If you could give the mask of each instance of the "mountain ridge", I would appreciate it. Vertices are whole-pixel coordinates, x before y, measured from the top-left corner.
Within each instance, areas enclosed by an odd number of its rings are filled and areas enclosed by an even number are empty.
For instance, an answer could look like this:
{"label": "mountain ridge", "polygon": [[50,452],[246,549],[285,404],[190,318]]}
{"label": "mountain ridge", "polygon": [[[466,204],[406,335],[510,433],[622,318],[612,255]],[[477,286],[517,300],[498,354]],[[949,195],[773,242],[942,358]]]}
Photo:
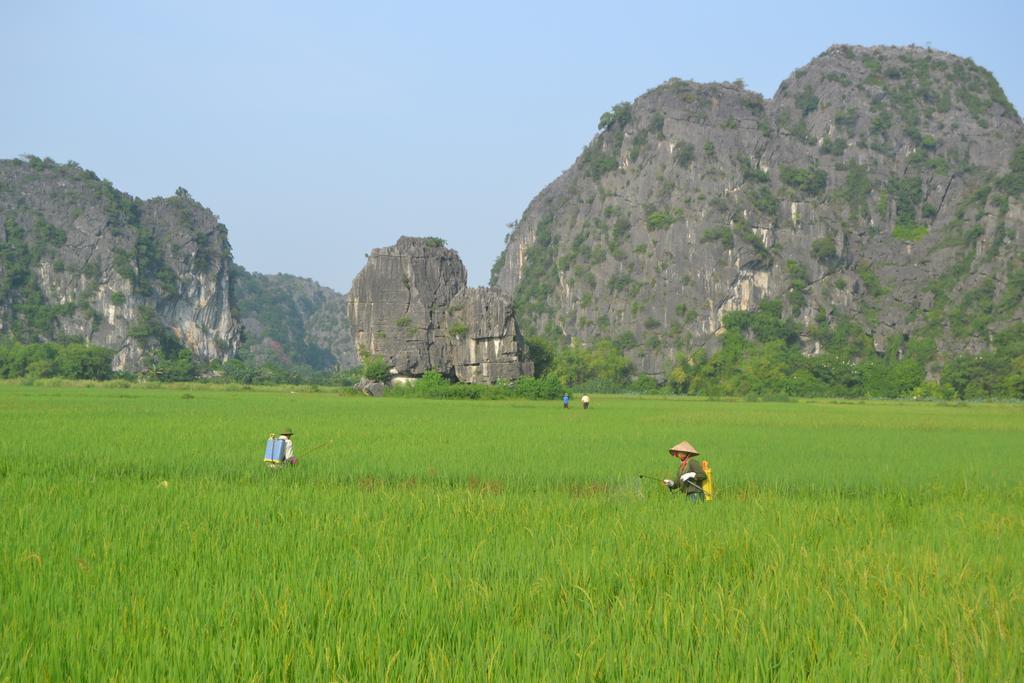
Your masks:
{"label": "mountain ridge", "polygon": [[[834,45],[783,81],[770,99],[746,89],[741,82],[703,84],[674,78],[601,115],[597,133],[572,165],[535,196],[511,231],[490,275],[492,284],[513,299],[516,320],[536,342],[624,353],[634,374],[669,380],[727,341],[732,328],[755,340],[768,319],[807,355],[841,353],[854,360],[883,355],[916,359],[934,379],[948,358],[986,352],[1024,319],[1024,124],[990,72],[967,59],[921,47],[865,47]],[[145,368],[155,355],[188,350],[200,362],[223,362],[229,358],[330,372],[358,361],[347,311],[349,298],[304,277],[250,273],[233,262],[226,228],[182,188],[170,198],[137,199],[71,162],[62,165],[32,156],[0,164],[0,331],[25,341],[75,339],[116,349],[115,368],[134,371]]]}

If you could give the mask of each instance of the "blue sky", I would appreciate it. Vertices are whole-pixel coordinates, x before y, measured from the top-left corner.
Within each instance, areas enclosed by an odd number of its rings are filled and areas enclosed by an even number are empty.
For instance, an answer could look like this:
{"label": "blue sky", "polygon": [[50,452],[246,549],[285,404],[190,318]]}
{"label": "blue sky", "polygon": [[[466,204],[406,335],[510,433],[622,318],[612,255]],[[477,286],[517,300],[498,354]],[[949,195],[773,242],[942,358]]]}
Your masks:
{"label": "blue sky", "polygon": [[847,2],[734,3],[650,2],[387,3],[309,2],[11,2],[0,4],[0,159],[29,153],[82,164],[124,191],[145,198],[170,194],[181,185],[226,223],[237,261],[251,271],[293,273],[346,292],[370,248],[391,244],[402,234],[440,236],[461,253],[473,285],[485,284],[509,222],[519,217],[530,200],[571,163],[594,134],[600,113],[674,76],[701,81],[745,80],[749,87],[771,97],[781,80],[834,43],[927,45],[971,58],[993,72],[1018,110],[1024,111],[1023,3]]}

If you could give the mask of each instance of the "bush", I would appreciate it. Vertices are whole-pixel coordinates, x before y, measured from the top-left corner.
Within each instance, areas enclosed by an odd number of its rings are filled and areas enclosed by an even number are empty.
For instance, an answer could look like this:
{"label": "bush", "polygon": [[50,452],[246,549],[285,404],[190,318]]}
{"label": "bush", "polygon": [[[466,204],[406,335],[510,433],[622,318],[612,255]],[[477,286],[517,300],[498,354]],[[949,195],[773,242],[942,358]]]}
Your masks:
{"label": "bush", "polygon": [[922,225],[906,224],[897,224],[892,231],[892,236],[897,239],[905,241],[920,241],[928,232],[928,228]]}
{"label": "bush", "polygon": [[917,219],[917,211],[923,197],[922,178],[918,176],[908,176],[891,180],[889,184],[889,191],[896,204],[896,226],[915,226]]}
{"label": "bush", "polygon": [[549,400],[561,397],[565,389],[552,375],[539,380],[532,377],[519,378],[514,384],[507,381],[499,381],[493,385],[460,383],[451,381],[437,371],[428,371],[414,383],[390,388],[387,393],[392,396],[442,399],[495,400],[511,398],[521,398],[541,400]]}
{"label": "bush", "polygon": [[728,249],[732,249],[734,245],[733,238],[733,231],[727,226],[721,226],[717,228],[712,228],[705,230],[700,239],[700,243],[716,242],[721,242],[724,248]]}
{"label": "bush", "polygon": [[609,111],[604,113],[600,118],[598,128],[603,131],[616,125],[616,124],[625,125],[631,120],[632,112],[631,104],[627,102],[622,102],[617,104]]}
{"label": "bush", "polygon": [[566,389],[553,374],[549,374],[539,379],[528,377],[524,377],[517,380],[513,387],[513,392],[516,397],[539,400],[550,400],[560,398]]}
{"label": "bush", "polygon": [[767,185],[759,185],[752,190],[749,194],[750,201],[754,208],[761,213],[767,216],[775,216],[778,211],[778,200]]}
{"label": "bush", "polygon": [[1016,149],[1014,154],[1010,163],[1010,172],[997,181],[997,186],[999,190],[1005,193],[1019,198],[1024,192],[1024,146],[1021,146]]}
{"label": "bush", "polygon": [[362,368],[362,374],[367,380],[378,382],[387,382],[391,376],[389,363],[383,357],[377,356],[367,356],[364,360]]}
{"label": "bush", "polygon": [[603,151],[602,147],[599,140],[596,140],[586,147],[580,158],[580,163],[587,176],[596,180],[618,168],[618,161],[616,157]]}
{"label": "bush", "polygon": [[753,164],[750,159],[740,156],[737,160],[741,170],[743,180],[758,183],[766,183],[770,181],[769,174]]}
{"label": "bush", "polygon": [[827,175],[825,171],[815,168],[799,168],[782,166],[780,170],[780,177],[783,183],[795,189],[804,195],[811,196],[819,196],[824,193],[827,185]]}
{"label": "bush", "polygon": [[823,141],[820,149],[823,154],[838,156],[842,156],[845,152],[847,147],[847,139],[840,137],[834,138],[827,138]]}
{"label": "bush", "polygon": [[693,145],[689,143],[684,142],[676,145],[673,151],[674,160],[680,167],[688,168],[693,162],[695,155],[695,149]]}
{"label": "bush", "polygon": [[111,367],[114,354],[113,350],[107,348],[77,344],[72,344],[62,347],[56,356],[56,364],[60,375],[66,378],[103,380],[111,378],[113,374]]}
{"label": "bush", "polygon": [[175,358],[165,357],[161,358],[151,367],[148,373],[161,381],[174,382],[182,382],[194,380],[198,377],[200,369],[193,359],[192,352],[187,349],[181,349]]}
{"label": "bush", "polygon": [[811,252],[815,259],[827,267],[834,267],[838,260],[834,239],[826,237],[822,237],[814,240],[811,245]]}
{"label": "bush", "polygon": [[656,211],[648,214],[646,222],[649,231],[657,231],[666,230],[677,220],[672,211]]}
{"label": "bush", "polygon": [[803,117],[817,109],[819,105],[819,99],[808,84],[797,96],[795,101],[798,109]]}

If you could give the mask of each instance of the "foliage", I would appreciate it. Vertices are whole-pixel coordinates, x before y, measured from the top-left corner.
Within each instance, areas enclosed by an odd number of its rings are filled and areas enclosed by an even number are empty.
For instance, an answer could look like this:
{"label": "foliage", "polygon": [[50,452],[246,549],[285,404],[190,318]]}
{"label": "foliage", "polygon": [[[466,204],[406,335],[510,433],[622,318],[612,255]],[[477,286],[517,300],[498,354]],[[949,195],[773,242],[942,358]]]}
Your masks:
{"label": "foliage", "polygon": [[597,139],[587,146],[581,155],[579,163],[588,177],[597,180],[608,173],[618,169],[618,161],[616,156],[605,151],[601,139]]}
{"label": "foliage", "polygon": [[651,212],[646,219],[646,224],[649,231],[659,231],[666,230],[674,223],[682,219],[681,212],[669,210]]}
{"label": "foliage", "polygon": [[621,348],[608,340],[601,340],[591,347],[569,347],[561,349],[556,356],[550,371],[562,385],[577,387],[589,382],[599,382],[614,386],[621,386],[632,376],[632,364],[624,356]]}
{"label": "foliage", "polygon": [[527,251],[520,285],[516,289],[514,296],[515,312],[527,335],[534,334],[536,330],[531,329],[531,321],[536,320],[551,312],[548,298],[558,285],[558,270],[556,266],[556,257],[558,250],[558,238],[554,236],[551,229],[554,222],[554,214],[546,214],[537,224],[534,242]]}
{"label": "foliage", "polygon": [[166,357],[176,357],[183,345],[164,324],[154,308],[147,306],[139,306],[137,310],[137,318],[127,331],[128,337],[144,342],[156,342],[161,353]]}
{"label": "foliage", "polygon": [[555,354],[555,347],[551,342],[540,336],[535,335],[526,338],[527,350],[527,360],[533,363],[535,377],[541,377],[545,375],[553,362]]}
{"label": "foliage", "polygon": [[780,178],[784,184],[796,190],[806,196],[817,197],[824,193],[827,183],[827,175],[825,171],[817,168],[800,168],[785,166],[780,166]]}
{"label": "foliage", "polygon": [[839,111],[836,115],[834,120],[837,127],[843,130],[848,134],[851,135],[855,132],[856,124],[859,118],[859,112],[855,109],[851,107]]}
{"label": "foliage", "polygon": [[733,228],[733,234],[741,243],[745,243],[753,249],[757,258],[758,266],[764,268],[770,266],[772,260],[772,256],[769,250],[767,249],[761,236],[756,233],[748,223],[744,222],[739,222]]}
{"label": "foliage", "polygon": [[7,214],[4,218],[5,241],[0,242],[0,305],[8,304],[13,314],[8,331],[24,342],[32,342],[53,337],[55,323],[58,316],[72,312],[68,308],[47,303],[34,269],[52,245],[50,241],[58,238],[46,226],[45,222],[38,221],[30,230],[21,225],[13,214]]}
{"label": "foliage", "polygon": [[766,184],[756,186],[748,192],[748,196],[754,208],[761,213],[767,216],[775,216],[778,212],[778,200],[772,192],[770,187]]}
{"label": "foliage", "polygon": [[791,306],[796,311],[802,309],[806,303],[806,297],[805,290],[809,283],[809,275],[806,266],[798,261],[788,260],[786,266],[787,273],[790,279],[790,283],[791,289],[787,296]]}
{"label": "foliage", "polygon": [[847,174],[843,186],[840,191],[840,195],[848,204],[853,215],[869,216],[868,201],[871,190],[870,180],[867,172],[867,168],[855,162],[851,162],[847,167]]}
{"label": "foliage", "polygon": [[695,149],[693,145],[687,142],[681,142],[675,145],[673,152],[673,156],[675,163],[684,168],[689,168],[695,157]]}
{"label": "foliage", "polygon": [[106,348],[75,343],[68,344],[44,343],[22,344],[12,339],[0,341],[0,378],[17,378],[24,377],[35,378],[58,377],[73,379],[103,380],[111,378],[113,374],[111,367],[114,352]]}
{"label": "foliage", "polygon": [[806,116],[817,109],[819,105],[819,99],[808,84],[797,96],[795,100],[796,105],[802,116]]}
{"label": "foliage", "polygon": [[942,384],[949,387],[955,397],[968,400],[994,398],[1024,398],[1024,323],[1018,323],[995,336],[994,350],[980,354],[955,357],[944,366],[942,376]]}
{"label": "foliage", "polygon": [[741,170],[742,176],[744,181],[759,183],[769,183],[769,174],[753,164],[750,159],[744,156],[740,156],[737,160]]}
{"label": "foliage", "polygon": [[362,376],[369,380],[377,382],[386,382],[391,378],[390,366],[386,359],[380,356],[372,355],[366,355],[363,360],[362,369]]}
{"label": "foliage", "polygon": [[156,379],[169,382],[184,382],[191,381],[197,378],[201,371],[200,365],[195,362],[191,351],[187,349],[182,349],[173,357],[161,357],[151,366],[147,374]]}
{"label": "foliage", "polygon": [[897,239],[905,241],[920,241],[928,232],[928,227],[921,225],[913,225],[897,224],[892,231],[892,236]]}
{"label": "foliage", "polygon": [[888,187],[890,195],[895,200],[896,216],[896,228],[902,228],[901,235],[908,235],[901,239],[919,239],[928,229],[917,224],[918,208],[923,198],[922,179],[918,176],[904,176],[891,179]]}
{"label": "foliage", "polygon": [[867,262],[862,262],[857,265],[856,271],[858,275],[863,283],[868,294],[872,296],[880,296],[886,291],[881,284],[880,280]]}
{"label": "foliage", "polygon": [[603,131],[616,126],[623,126],[630,122],[632,115],[632,105],[628,102],[622,102],[617,104],[609,111],[604,113],[600,118],[598,126],[599,130]]}
{"label": "foliage", "polygon": [[501,381],[493,385],[481,384],[469,384],[452,382],[436,371],[428,371],[413,384],[390,387],[387,395],[412,398],[449,399],[486,399],[493,400],[515,398],[538,400],[553,400],[561,397],[565,390],[552,373],[542,378],[524,377],[513,382]]}
{"label": "foliage", "polygon": [[846,139],[841,137],[830,137],[823,140],[820,149],[822,154],[837,156],[842,156],[846,151],[848,143]]}
{"label": "foliage", "polygon": [[732,229],[728,226],[718,226],[720,227],[706,229],[702,234],[699,243],[720,242],[725,249],[730,249],[734,246]]}
{"label": "foliage", "polygon": [[811,245],[811,252],[813,257],[823,265],[829,268],[833,268],[838,264],[839,260],[835,245],[835,239],[827,237],[814,239]]}
{"label": "foliage", "polygon": [[1024,194],[1024,144],[1016,149],[1009,165],[1009,173],[999,178],[996,185],[999,190],[1011,196],[1020,197]]}

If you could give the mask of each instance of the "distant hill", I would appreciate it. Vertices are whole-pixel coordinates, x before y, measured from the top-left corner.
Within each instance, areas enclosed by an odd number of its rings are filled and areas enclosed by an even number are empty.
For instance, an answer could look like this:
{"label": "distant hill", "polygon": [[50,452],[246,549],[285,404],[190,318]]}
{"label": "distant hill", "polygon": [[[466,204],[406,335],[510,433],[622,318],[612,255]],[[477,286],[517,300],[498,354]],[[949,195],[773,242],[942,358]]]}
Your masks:
{"label": "distant hill", "polygon": [[987,350],[999,332],[1024,319],[1024,126],[992,74],[967,59],[923,48],[834,46],[786,79],[771,100],[744,89],[742,82],[703,84],[672,79],[629,103],[619,104],[600,118],[599,131],[573,165],[532,201],[510,234],[492,272],[492,283],[514,296],[517,317],[529,334],[586,345],[612,338],[641,371],[664,377],[679,352],[718,348],[729,311],[755,311],[769,301],[778,318],[796,323],[806,354],[843,344],[861,354],[890,352],[934,363],[952,355]]}
{"label": "distant hill", "polygon": [[346,297],[309,279],[284,274],[266,275],[248,272],[240,266],[234,266],[234,290],[238,313],[244,330],[244,339],[238,356],[254,365],[272,363],[286,367],[305,367],[320,371],[351,368],[359,364],[348,321]]}

